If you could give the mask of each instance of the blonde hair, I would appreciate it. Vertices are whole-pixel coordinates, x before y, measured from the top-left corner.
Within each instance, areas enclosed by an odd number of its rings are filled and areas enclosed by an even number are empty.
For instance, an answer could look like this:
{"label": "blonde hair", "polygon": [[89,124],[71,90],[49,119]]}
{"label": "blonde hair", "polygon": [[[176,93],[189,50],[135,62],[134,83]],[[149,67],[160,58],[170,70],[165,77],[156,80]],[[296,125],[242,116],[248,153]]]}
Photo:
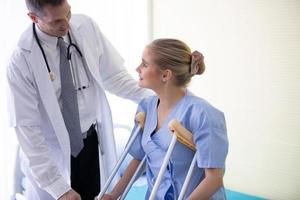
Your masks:
{"label": "blonde hair", "polygon": [[[147,46],[150,50],[154,57],[153,59],[154,63],[158,66],[159,69],[164,70],[168,69],[172,71],[175,76],[175,84],[178,86],[187,86],[191,79],[195,74],[199,75],[203,73],[205,69],[205,65],[203,61],[203,55],[195,50],[192,54],[189,47],[183,42],[179,40],[175,39],[156,39]],[[195,54],[200,55],[202,56],[195,56]],[[191,67],[196,70],[192,70]],[[192,73],[192,71],[196,71]]]}

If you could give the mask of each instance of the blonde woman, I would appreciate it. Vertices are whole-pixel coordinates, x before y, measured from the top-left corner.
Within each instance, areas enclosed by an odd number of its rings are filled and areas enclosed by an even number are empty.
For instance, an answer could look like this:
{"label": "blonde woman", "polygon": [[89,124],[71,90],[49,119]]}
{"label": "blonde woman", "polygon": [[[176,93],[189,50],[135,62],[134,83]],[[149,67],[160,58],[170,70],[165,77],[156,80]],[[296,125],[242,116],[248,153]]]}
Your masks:
{"label": "blonde woman", "polygon": [[[222,200],[226,199],[225,190],[223,186],[223,177],[225,166],[225,162],[228,150],[228,143],[225,120],[223,113],[211,105],[203,99],[194,95],[187,90],[187,86],[193,76],[203,74],[205,67],[202,54],[197,51],[191,52],[190,48],[183,42],[175,39],[158,39],[149,44],[144,50],[141,63],[136,70],[139,74],[139,85],[144,88],[149,88],[157,94],[140,101],[137,112],[146,112],[146,119],[143,133],[135,141],[130,151],[133,158],[122,178],[109,195],[105,194],[104,199],[117,199],[122,193],[132,175],[140,162],[145,155],[147,156],[147,167],[146,171],[148,186],[148,190],[145,199],[148,199],[158,175],[161,166],[171,140],[172,136],[168,128],[168,124],[170,120],[175,119],[179,120],[183,126],[193,134],[193,139],[197,149],[197,166],[187,189],[185,199],[194,200],[209,199]],[[177,142],[162,180],[157,192],[155,199],[160,200],[173,200],[178,198],[181,189],[187,172],[195,152],[178,142]]]}

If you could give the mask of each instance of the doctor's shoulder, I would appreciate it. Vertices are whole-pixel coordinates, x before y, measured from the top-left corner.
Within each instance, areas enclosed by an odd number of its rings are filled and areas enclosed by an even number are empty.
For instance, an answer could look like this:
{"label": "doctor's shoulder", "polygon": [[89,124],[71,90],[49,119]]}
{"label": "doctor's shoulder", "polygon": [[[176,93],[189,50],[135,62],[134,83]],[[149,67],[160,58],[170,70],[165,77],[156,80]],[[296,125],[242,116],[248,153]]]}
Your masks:
{"label": "doctor's shoulder", "polygon": [[9,60],[7,63],[7,70],[20,70],[22,71],[28,68],[28,60],[27,62],[29,55],[30,57],[31,51],[31,50],[23,48],[22,47],[18,45],[10,54]]}
{"label": "doctor's shoulder", "polygon": [[72,14],[72,18],[71,16],[70,22],[71,26],[76,27],[83,27],[83,30],[89,27],[95,27],[99,28],[98,25],[95,20],[91,17],[87,15],[83,14]]}
{"label": "doctor's shoulder", "polygon": [[84,14],[72,14],[72,16],[70,20],[70,25],[74,32],[74,30],[76,30],[80,32],[79,36],[81,37],[84,36],[81,40],[89,41],[89,39],[92,43],[94,48],[97,41],[94,40],[104,40],[104,34],[103,34],[95,20],[91,18],[91,17]]}
{"label": "doctor's shoulder", "polygon": [[78,23],[76,24],[86,23],[88,21],[93,21],[93,20],[90,16],[83,14],[72,14],[70,21],[72,23]]}
{"label": "doctor's shoulder", "polygon": [[30,59],[36,59],[34,54],[33,56],[33,48],[36,46],[34,38],[32,28],[32,23],[30,23],[23,33],[21,35],[19,39],[15,48],[11,52],[9,60],[7,64],[7,72],[8,78],[13,78],[13,75],[15,78],[11,80],[19,81],[22,75],[23,78],[27,77],[26,80],[32,80],[33,82],[33,73],[32,66],[30,66]]}
{"label": "doctor's shoulder", "polygon": [[29,62],[28,61],[31,56],[33,47],[35,42],[33,35],[32,27],[32,23],[31,22],[22,34],[21,34],[16,46],[10,53],[10,57],[7,66],[8,69],[18,69],[22,71],[26,69],[24,68],[28,68],[29,70]]}

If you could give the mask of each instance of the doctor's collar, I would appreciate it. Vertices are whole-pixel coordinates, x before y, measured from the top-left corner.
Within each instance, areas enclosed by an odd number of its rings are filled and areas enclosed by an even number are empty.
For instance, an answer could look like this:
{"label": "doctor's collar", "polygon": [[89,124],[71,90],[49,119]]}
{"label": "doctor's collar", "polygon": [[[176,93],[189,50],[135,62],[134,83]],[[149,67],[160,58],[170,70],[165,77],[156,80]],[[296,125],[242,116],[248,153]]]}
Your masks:
{"label": "doctor's collar", "polygon": [[[39,39],[43,45],[45,45],[51,49],[56,50],[57,48],[57,37],[49,35],[41,31],[38,27],[37,25],[36,27],[36,32],[38,36]],[[65,36],[63,37],[65,41],[68,41],[64,38],[68,38]]]}

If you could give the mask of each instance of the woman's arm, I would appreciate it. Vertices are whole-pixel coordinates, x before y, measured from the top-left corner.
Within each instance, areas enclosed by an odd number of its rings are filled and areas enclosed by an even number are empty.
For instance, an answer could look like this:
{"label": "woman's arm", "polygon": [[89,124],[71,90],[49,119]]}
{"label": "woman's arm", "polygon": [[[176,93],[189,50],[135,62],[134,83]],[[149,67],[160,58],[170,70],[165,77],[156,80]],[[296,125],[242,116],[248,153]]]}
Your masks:
{"label": "woman's arm", "polygon": [[205,171],[205,177],[201,182],[195,189],[191,194],[188,199],[189,200],[208,200],[223,184],[223,177],[224,171],[223,169],[215,168],[206,168]]}
{"label": "woman's arm", "polygon": [[[101,199],[110,199],[115,200],[120,196],[122,195],[125,189],[132,177],[138,166],[141,160],[133,159],[128,166],[123,176],[122,177],[113,189],[111,193],[107,195],[107,194]],[[109,196],[111,197],[108,197]]]}

